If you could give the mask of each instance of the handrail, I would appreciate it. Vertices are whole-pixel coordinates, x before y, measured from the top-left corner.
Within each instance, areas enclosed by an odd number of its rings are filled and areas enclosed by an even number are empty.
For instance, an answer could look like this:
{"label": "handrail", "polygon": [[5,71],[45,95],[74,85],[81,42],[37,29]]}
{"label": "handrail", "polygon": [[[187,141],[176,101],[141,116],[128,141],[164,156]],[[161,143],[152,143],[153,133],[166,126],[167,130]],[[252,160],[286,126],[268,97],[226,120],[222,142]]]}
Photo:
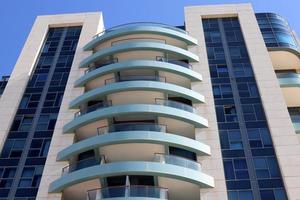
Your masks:
{"label": "handrail", "polygon": [[201,164],[194,160],[190,159],[175,155],[159,153],[155,153],[153,161],[156,162],[171,164],[180,166],[188,168],[199,171],[201,171]]}
{"label": "handrail", "polygon": [[[193,69],[192,65],[186,62],[180,60],[170,59],[166,58],[168,57],[160,56],[156,56],[156,61],[165,62],[178,65],[189,69]],[[109,60],[106,62],[93,66],[92,66],[85,70],[85,74],[86,74],[94,70],[102,67],[108,65],[113,64],[119,62],[118,58],[114,58],[110,60]],[[147,61],[146,58],[145,61]],[[147,59],[150,60],[152,59]]]}
{"label": "handrail", "polygon": [[70,164],[62,168],[62,176],[63,176],[74,171],[76,171],[80,169],[88,167],[93,166],[100,164],[106,163],[106,160],[104,155],[101,155],[101,160],[99,161],[94,157],[89,158],[78,161],[76,163]]}
{"label": "handrail", "polygon": [[116,63],[118,62],[118,58],[115,58],[111,59],[106,62],[99,64],[95,66],[89,67],[89,68],[85,70],[85,74],[86,74],[94,70],[107,65],[111,64]]}
{"label": "handrail", "polygon": [[84,114],[97,110],[103,108],[108,107],[112,105],[112,102],[110,101],[103,101],[88,107],[84,109],[82,109],[74,114],[74,118],[76,118]]}
{"label": "handrail", "polygon": [[179,65],[186,68],[191,69],[193,69],[192,65],[186,62],[178,60],[170,59],[166,58],[168,57],[160,56],[156,56],[156,60],[158,61],[165,62],[173,64]]}
{"label": "handrail", "polygon": [[156,98],[155,101],[155,103],[159,105],[163,105],[176,108],[190,112],[195,113],[196,113],[196,109],[192,106],[187,104],[172,100],[166,99]]}
{"label": "handrail", "polygon": [[[196,109],[192,106],[187,104],[171,100],[165,99],[156,98],[155,100],[155,104],[158,105],[162,105],[171,107],[187,111],[192,113],[196,113]],[[74,114],[74,118],[76,118],[82,115],[99,109],[108,107],[112,106],[112,102],[110,101],[104,101],[88,107],[84,109],[82,109]]]}
{"label": "handrail", "polygon": [[129,26],[144,25],[148,25],[148,26],[152,25],[159,26],[165,28],[167,28],[173,30],[178,31],[180,32],[188,35],[188,32],[182,29],[176,27],[161,23],[153,22],[131,22],[133,23],[128,23],[115,26],[105,30],[99,33],[92,37],[95,38],[96,38],[102,35],[103,34],[111,32],[117,30],[117,29]]}
{"label": "handrail", "polygon": [[167,41],[163,39],[155,38],[147,37],[143,37],[145,38],[130,38],[122,39],[111,42],[111,46],[115,46],[114,45],[128,41],[145,41],[143,42],[148,41],[146,42],[150,41],[154,41],[159,42],[165,44],[167,44]]}
{"label": "handrail", "polygon": [[162,82],[166,82],[166,77],[161,76],[157,75],[129,75],[125,76],[121,76],[116,78],[110,78],[105,80],[105,85],[117,82],[130,81],[153,81]]}

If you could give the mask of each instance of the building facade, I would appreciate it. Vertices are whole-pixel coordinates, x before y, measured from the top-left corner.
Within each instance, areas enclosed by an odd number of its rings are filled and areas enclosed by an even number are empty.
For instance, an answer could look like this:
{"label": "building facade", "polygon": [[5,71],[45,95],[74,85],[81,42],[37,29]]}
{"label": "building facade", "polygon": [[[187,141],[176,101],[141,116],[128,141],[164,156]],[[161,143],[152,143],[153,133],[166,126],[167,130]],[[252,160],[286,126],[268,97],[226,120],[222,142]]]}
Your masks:
{"label": "building facade", "polygon": [[232,4],[234,5],[193,6],[184,8],[185,25],[176,27],[152,22],[124,24],[104,30],[102,13],[85,13],[43,16],[37,18],[11,75],[0,81],[1,94],[0,105],[0,200],[34,200],[81,200],[120,199],[221,200],[297,200],[300,195],[300,139],[297,135],[300,131],[300,48],[297,36],[281,16],[271,13],[254,13],[250,4]]}

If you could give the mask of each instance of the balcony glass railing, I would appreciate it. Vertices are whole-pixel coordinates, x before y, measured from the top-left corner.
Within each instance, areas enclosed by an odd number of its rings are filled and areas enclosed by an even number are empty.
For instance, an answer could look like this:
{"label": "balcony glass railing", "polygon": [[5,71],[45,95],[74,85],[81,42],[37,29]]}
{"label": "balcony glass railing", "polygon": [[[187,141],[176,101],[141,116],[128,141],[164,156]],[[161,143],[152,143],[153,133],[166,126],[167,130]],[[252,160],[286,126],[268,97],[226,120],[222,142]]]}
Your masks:
{"label": "balcony glass railing", "polygon": [[113,78],[107,79],[105,81],[105,85],[117,82],[132,81],[153,81],[162,82],[166,82],[166,78],[161,76],[153,75],[131,75],[129,76],[122,76],[117,78]]}
{"label": "balcony glass railing", "polygon": [[280,78],[278,79],[283,78],[299,78],[300,80],[300,74],[291,72],[287,73],[276,73],[277,78]]}
{"label": "balcony glass railing", "polygon": [[[157,98],[156,100],[155,98],[155,104],[158,105],[162,105],[171,107],[187,111],[192,113],[196,113],[196,109],[190,105],[183,103],[171,100],[161,99]],[[76,118],[83,115],[100,109],[112,106],[112,102],[110,101],[103,101],[88,107],[84,109],[82,109],[74,114],[74,118]]]}
{"label": "balcony glass railing", "polygon": [[99,33],[92,38],[96,38],[106,33],[112,32],[122,28],[128,28],[138,26],[154,26],[161,27],[173,30],[186,34],[188,34],[188,32],[182,29],[172,26],[160,23],[150,22],[136,22],[132,23],[129,23],[116,26],[113,27],[105,30]]}
{"label": "balcony glass railing", "polygon": [[126,199],[132,197],[146,198],[163,199],[168,199],[168,189],[159,187],[152,186],[138,185],[132,185],[128,186],[118,186],[102,188],[88,191],[87,194],[87,200],[98,200],[116,198],[122,198]]}
{"label": "balcony glass railing", "polygon": [[290,116],[293,122],[296,123],[300,123],[300,115],[292,115]]}
{"label": "balcony glass railing", "polygon": [[108,107],[112,105],[111,101],[102,101],[104,102],[100,102],[91,106],[86,107],[88,108],[82,109],[74,114],[74,118],[76,118],[84,114],[97,110],[103,108]]}
{"label": "balcony glass railing", "polygon": [[158,105],[162,105],[176,108],[190,112],[195,113],[196,113],[196,109],[192,106],[187,104],[172,100],[162,99],[157,98],[156,100],[155,98],[155,103]]}
{"label": "balcony glass railing", "polygon": [[85,74],[86,74],[94,70],[110,64],[117,63],[118,61],[118,59],[116,58],[109,60],[100,64],[98,64],[95,66],[89,67],[86,71],[85,69]]}
{"label": "balcony glass railing", "polygon": [[167,127],[168,126],[159,124],[143,123],[124,123],[120,124],[116,124],[108,126],[102,127],[97,128],[97,131],[98,135],[107,134],[113,132],[132,131],[149,131],[162,132],[166,133],[167,131]]}
{"label": "balcony glass railing", "polygon": [[192,69],[192,65],[187,62],[186,62],[179,60],[169,59],[165,57],[161,56],[157,56],[156,59],[158,61],[165,62],[178,65],[189,69]]}
{"label": "balcony glass railing", "polygon": [[153,42],[167,44],[166,40],[161,39],[149,38],[130,38],[126,39],[123,39],[112,42],[111,45],[112,46],[123,43],[132,42]]}
{"label": "balcony glass railing", "polygon": [[[187,62],[181,60],[169,59],[165,57],[161,56],[156,56],[156,59],[154,60],[158,61],[170,63],[174,64],[190,69],[192,69],[192,65]],[[102,63],[98,64],[94,66],[92,66],[85,70],[85,74],[86,74],[94,70],[102,67],[107,65],[119,62],[118,58],[114,58],[114,59],[109,60]],[[149,58],[148,60],[152,60]],[[145,61],[147,61],[147,60],[146,58]]]}
{"label": "balcony glass railing", "polygon": [[105,163],[105,157],[103,156],[101,156],[101,162],[97,161],[95,157],[93,157],[78,161],[78,162],[71,164],[67,166],[62,169],[62,175],[65,175],[72,172],[85,168],[93,166],[98,165]]}
{"label": "balcony glass railing", "polygon": [[171,155],[161,154],[157,153],[156,155],[155,153],[154,160],[152,161],[157,162],[169,164],[175,165],[191,169],[199,171],[201,171],[201,164],[197,162],[196,161],[181,157],[175,155]]}
{"label": "balcony glass railing", "polygon": [[299,87],[300,85],[300,74],[293,72],[288,72],[286,73],[276,73],[276,75],[280,84],[281,87]]}

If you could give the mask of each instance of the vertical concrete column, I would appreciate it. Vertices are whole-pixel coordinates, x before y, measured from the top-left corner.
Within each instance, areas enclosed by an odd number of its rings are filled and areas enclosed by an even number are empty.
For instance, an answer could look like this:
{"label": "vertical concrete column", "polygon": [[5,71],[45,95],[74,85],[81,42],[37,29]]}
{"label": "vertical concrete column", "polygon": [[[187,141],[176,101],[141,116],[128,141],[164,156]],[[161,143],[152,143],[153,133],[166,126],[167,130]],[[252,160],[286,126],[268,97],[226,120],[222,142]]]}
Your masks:
{"label": "vertical concrete column", "polygon": [[204,117],[208,120],[209,127],[202,129],[196,129],[196,139],[210,146],[211,148],[211,156],[199,157],[201,160],[202,168],[203,172],[208,174],[215,178],[215,187],[210,189],[200,189],[200,200],[217,200],[221,199],[226,200],[227,196],[222,158],[221,151],[219,136],[213,95],[208,62],[203,29],[202,25],[201,10],[196,9],[199,7],[185,7],[185,23],[187,32],[193,37],[197,39],[199,46],[191,46],[188,50],[199,56],[201,62],[197,63],[192,63],[194,68],[192,69],[203,75],[203,82],[193,83],[192,85],[192,89],[204,95],[205,99],[205,103],[196,106],[199,114]]}

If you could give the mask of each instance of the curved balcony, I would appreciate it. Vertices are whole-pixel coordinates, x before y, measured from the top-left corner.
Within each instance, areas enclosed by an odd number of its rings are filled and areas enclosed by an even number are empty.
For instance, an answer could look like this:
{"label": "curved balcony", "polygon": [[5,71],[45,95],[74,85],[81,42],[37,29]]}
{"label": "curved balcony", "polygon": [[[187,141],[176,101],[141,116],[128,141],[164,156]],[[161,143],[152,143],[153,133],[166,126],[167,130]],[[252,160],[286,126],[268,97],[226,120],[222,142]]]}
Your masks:
{"label": "curved balcony", "polygon": [[[108,81],[113,83],[108,84],[102,87],[91,90],[83,94],[72,101],[69,106],[72,109],[77,108],[82,105],[92,100],[107,96],[107,95],[120,92],[131,91],[154,91],[181,97],[188,99],[195,103],[201,103],[205,102],[204,96],[192,90],[183,87],[168,83],[161,83],[159,78],[157,81],[150,80],[146,81],[144,77],[136,76],[138,78],[142,78],[145,80],[140,80],[138,79],[134,80],[131,76],[129,80],[130,81],[122,80],[111,79]],[[120,82],[114,82],[116,81],[122,81]]]}
{"label": "curved balcony", "polygon": [[182,62],[172,61],[165,62],[165,60],[160,61],[144,60],[128,60],[130,61],[125,61],[117,63],[113,62],[108,62],[109,64],[98,68],[96,67],[92,68],[95,70],[90,69],[88,73],[87,73],[75,82],[75,87],[81,87],[85,85],[87,83],[97,78],[111,73],[115,73],[119,71],[126,70],[136,70],[143,69],[159,71],[163,71],[173,73],[187,78],[191,80],[192,81],[200,81],[202,80],[202,76],[198,73],[188,68],[184,67],[183,66]]}
{"label": "curved balcony", "polygon": [[117,124],[105,127],[98,128],[98,133],[94,136],[73,144],[59,152],[57,158],[58,161],[69,160],[74,156],[89,150],[98,149],[105,146],[119,144],[137,143],[158,144],[167,146],[171,146],[187,150],[195,153],[198,155],[210,155],[210,147],[196,140],[170,133],[167,133],[167,128],[165,125],[153,124],[134,124],[131,123],[127,124]]}
{"label": "curved balcony", "polygon": [[273,13],[257,13],[256,16],[259,26],[264,37],[265,42],[267,47],[273,50],[277,48],[282,48],[293,49],[299,52],[299,47],[294,36],[293,32],[288,23],[284,18],[277,14]]}
{"label": "curved balcony", "polygon": [[214,181],[212,177],[207,175],[203,173],[197,169],[193,168],[194,166],[189,165],[190,161],[187,161],[187,163],[182,162],[182,160],[174,159],[165,159],[155,159],[151,162],[147,161],[123,161],[97,165],[85,168],[66,174],[60,178],[50,184],[49,191],[50,193],[57,192],[61,192],[63,189],[73,185],[79,183],[93,179],[103,178],[113,176],[118,176],[132,174],[136,174],[150,176],[156,176],[174,179],[183,181],[197,185],[203,188],[209,188],[214,187]]}
{"label": "curved balcony", "polygon": [[[191,69],[193,68],[192,65],[186,62],[178,60],[172,59],[168,59],[167,57],[163,56],[156,56],[156,58],[155,60],[151,60],[149,57],[149,60],[145,59],[146,60],[139,60],[142,61],[146,62],[149,61],[158,61],[162,62],[175,64],[185,68]],[[98,64],[94,66],[90,67],[86,70],[85,69],[85,74],[97,69],[114,63],[118,63],[119,62],[118,58],[114,58],[104,61],[100,64]],[[129,60],[132,61],[140,61],[137,59],[133,59],[135,60]],[[123,61],[121,62],[125,62],[127,61]],[[149,67],[146,68],[147,69],[149,69]],[[145,69],[145,68],[141,68],[141,69]],[[156,69],[158,68],[153,68]]]}
{"label": "curved balcony", "polygon": [[168,198],[168,189],[160,187],[141,185],[127,185],[129,186],[123,185],[125,186],[120,186],[108,187],[91,190],[90,189],[87,193],[87,200],[103,200],[101,199],[108,200],[126,200],[130,199],[135,200],[146,200],[163,199],[167,200]]}
{"label": "curved balcony", "polygon": [[296,73],[277,73],[276,75],[279,81],[281,87],[300,87],[300,75]]}
{"label": "curved balcony", "polygon": [[91,50],[100,44],[111,39],[118,37],[135,34],[152,34],[165,36],[177,39],[184,42],[189,45],[195,45],[197,44],[197,40],[189,36],[186,31],[183,30],[178,28],[163,24],[150,22],[139,22],[137,23],[133,23],[125,24],[113,27],[102,32],[96,35],[88,44],[84,46],[84,50],[87,51]]}
{"label": "curved balcony", "polygon": [[269,51],[270,56],[274,67],[277,70],[300,69],[300,48],[296,38],[294,34],[287,21],[278,14],[270,13],[256,13],[256,17],[261,31],[266,45]]}
{"label": "curved balcony", "polygon": [[117,116],[131,115],[138,114],[152,114],[163,117],[168,117],[179,120],[189,123],[193,125],[197,128],[203,128],[208,126],[207,120],[197,114],[195,109],[188,105],[173,101],[167,100],[158,99],[155,104],[132,104],[118,105],[106,107],[107,103],[100,103],[98,107],[94,105],[92,109],[88,108],[75,113],[75,118],[64,126],[63,131],[65,133],[72,133],[78,128],[99,120]]}
{"label": "curved balcony", "polygon": [[117,53],[143,50],[156,51],[174,54],[184,59],[188,60],[192,62],[198,62],[199,60],[198,56],[188,51],[181,48],[166,44],[153,42],[125,42],[127,43],[122,43],[103,49],[84,59],[80,64],[80,68],[85,68],[89,67],[89,65],[98,60],[105,57],[116,54]]}

